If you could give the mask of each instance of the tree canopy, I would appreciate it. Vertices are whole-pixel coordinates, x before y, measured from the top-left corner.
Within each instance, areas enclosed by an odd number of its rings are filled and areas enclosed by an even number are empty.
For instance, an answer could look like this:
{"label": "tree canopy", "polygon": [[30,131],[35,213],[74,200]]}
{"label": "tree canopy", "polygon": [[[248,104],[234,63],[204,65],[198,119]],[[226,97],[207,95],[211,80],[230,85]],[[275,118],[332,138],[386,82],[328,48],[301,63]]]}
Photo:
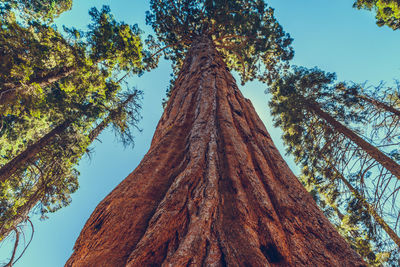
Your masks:
{"label": "tree canopy", "polygon": [[[0,196],[0,241],[12,231],[19,231],[19,225],[27,221],[29,212],[39,206],[39,213],[43,216],[48,212],[53,212],[70,203],[71,199],[70,195],[78,188],[78,173],[76,166],[83,155],[89,152],[89,146],[107,126],[113,125],[121,141],[127,145],[133,144],[133,136],[132,127],[138,126],[141,92],[124,83],[124,78],[133,74],[138,75],[150,67],[145,63],[143,47],[140,36],[141,32],[136,25],[129,25],[115,20],[107,6],[99,10],[92,8],[89,13],[92,19],[87,31],[64,27],[64,32],[58,31],[56,27],[34,17],[44,15],[39,13],[31,17],[19,17],[14,14],[25,3],[24,10],[47,12],[54,12],[43,8],[48,2],[15,2],[3,1],[2,11],[4,15],[0,19],[0,55],[2,59],[0,71]],[[52,2],[51,6],[59,10],[66,2]]]}
{"label": "tree canopy", "polygon": [[[377,113],[381,106],[372,104],[366,105],[361,95],[361,85],[338,82],[334,73],[326,73],[316,68],[312,69],[295,67],[273,83],[270,89],[272,96],[270,106],[276,125],[282,127],[284,132],[283,137],[289,152],[294,155],[296,161],[303,166],[301,178],[307,188],[317,194],[316,198],[331,219],[338,224],[340,230],[356,250],[371,264],[381,264],[387,261],[395,262],[398,255],[397,248],[400,244],[398,218],[399,214],[398,195],[398,177],[386,169],[385,163],[392,161],[395,171],[399,169],[398,159],[394,150],[399,146],[396,137],[398,130],[396,121],[389,129],[375,124]],[[378,151],[381,156],[375,157],[372,150]],[[385,116],[386,121],[390,124],[390,116]],[[383,111],[391,113],[390,109]]]}
{"label": "tree canopy", "polygon": [[[335,75],[315,69],[295,68],[282,75],[289,67],[289,60],[293,58],[292,39],[282,28],[274,16],[274,10],[261,0],[150,0],[151,8],[146,19],[156,33],[155,37],[149,36],[147,42],[153,53],[144,50],[138,25],[129,25],[115,20],[108,8],[89,10],[92,22],[86,31],[65,27],[62,33],[50,22],[72,6],[72,0],[27,1],[23,0],[0,0],[0,147],[0,168],[5,166],[57,129],[62,129],[45,142],[41,149],[1,181],[0,188],[0,239],[16,228],[23,216],[39,203],[40,213],[44,215],[68,204],[71,200],[70,196],[78,187],[78,173],[75,167],[83,155],[89,151],[89,145],[105,127],[112,124],[124,144],[133,144],[131,128],[137,126],[140,91],[124,95],[124,78],[132,74],[139,75],[156,65],[156,60],[162,55],[173,62],[175,78],[189,48],[199,37],[208,36],[224,58],[229,70],[238,72],[243,83],[257,79],[270,85],[273,97],[271,107],[277,125],[281,126],[288,149],[304,167],[301,179],[327,214],[355,249],[372,264],[378,265],[396,256],[390,238],[381,231],[386,231],[384,224],[398,232],[397,180],[394,174],[310,109],[313,105],[382,152],[383,156],[398,165],[400,157],[396,142],[399,120],[396,113],[399,109],[398,94],[389,88],[379,87],[377,95],[365,93],[361,84],[335,83]],[[358,0],[353,7],[376,11],[377,25],[386,25],[395,30],[400,28],[399,0]],[[362,124],[369,124],[364,130]]]}
{"label": "tree canopy", "polygon": [[160,49],[155,53],[164,53],[166,57],[174,62],[175,72],[179,70],[186,51],[195,38],[204,34],[210,37],[219,51],[224,55],[226,64],[230,70],[235,70],[240,74],[242,83],[255,79],[259,79],[270,82],[277,74],[282,67],[287,67],[287,61],[293,57],[293,51],[290,45],[292,41],[289,35],[285,33],[274,17],[274,10],[261,0],[244,1],[240,0],[226,0],[220,1],[208,0],[184,1],[170,0],[161,1],[154,0],[150,1],[151,12],[147,13],[146,22],[152,26],[158,39],[150,38],[149,42]]}
{"label": "tree canopy", "polygon": [[12,9],[17,10],[19,14],[26,19],[38,19],[44,21],[51,21],[56,18],[62,13],[71,9],[72,7],[72,0],[1,0],[0,3],[4,9]]}
{"label": "tree canopy", "polygon": [[353,5],[355,8],[372,10],[376,12],[376,22],[378,26],[384,26],[384,25],[388,26],[394,30],[400,29],[400,0],[357,0]]}

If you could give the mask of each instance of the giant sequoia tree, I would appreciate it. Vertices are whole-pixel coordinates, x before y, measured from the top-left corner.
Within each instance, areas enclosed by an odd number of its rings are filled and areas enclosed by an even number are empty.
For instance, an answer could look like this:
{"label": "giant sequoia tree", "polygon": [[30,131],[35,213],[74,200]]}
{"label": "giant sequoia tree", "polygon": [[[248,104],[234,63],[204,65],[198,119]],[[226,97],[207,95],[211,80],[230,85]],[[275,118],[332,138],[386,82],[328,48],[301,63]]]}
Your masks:
{"label": "giant sequoia tree", "polygon": [[89,219],[76,243],[73,254],[65,266],[161,266],[366,266],[360,257],[352,250],[324,216],[315,203],[282,159],[260,119],[249,101],[242,96],[229,70],[238,70],[243,82],[256,78],[271,82],[292,55],[289,38],[282,30],[273,15],[273,10],[267,8],[263,1],[151,1],[152,13],[147,16],[164,48],[159,49],[171,58],[179,71],[164,112],[155,132],[150,149],[138,167],[100,203]]}

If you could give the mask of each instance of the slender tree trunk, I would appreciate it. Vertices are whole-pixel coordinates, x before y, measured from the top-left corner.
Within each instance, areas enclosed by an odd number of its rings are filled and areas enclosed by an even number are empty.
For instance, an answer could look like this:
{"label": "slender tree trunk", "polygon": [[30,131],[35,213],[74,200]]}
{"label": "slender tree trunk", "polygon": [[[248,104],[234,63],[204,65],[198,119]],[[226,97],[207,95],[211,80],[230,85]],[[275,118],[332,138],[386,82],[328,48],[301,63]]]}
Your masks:
{"label": "slender tree trunk", "polygon": [[221,57],[215,49],[211,40],[204,36],[193,41],[166,108],[154,135],[150,149],[138,167],[99,204],[87,222],[75,245],[73,254],[65,266],[277,266],[367,266],[336,231],[288,167],[275,147],[269,135],[250,102],[243,97]]}
{"label": "slender tree trunk", "polygon": [[[56,179],[60,179],[62,177],[52,177],[52,179],[43,183],[37,187],[32,195],[27,202],[17,209],[16,215],[8,220],[0,224],[0,240],[2,240],[10,234],[17,226],[25,221],[28,216],[29,212],[41,201],[46,192],[45,192],[44,188],[45,184],[49,184],[52,180]],[[108,116],[96,127],[91,131],[88,136],[91,143],[93,142],[108,125],[112,121],[111,114],[115,114],[121,111],[122,108],[132,100],[135,95],[132,94],[117,108],[111,111],[109,116]],[[5,225],[10,223],[11,220],[13,223],[6,228]],[[39,180],[43,180],[43,177],[40,177]]]}
{"label": "slender tree trunk", "polygon": [[137,94],[135,93],[131,93],[133,94],[129,94],[127,98],[116,108],[110,111],[109,115],[94,129],[90,132],[89,137],[90,143],[94,141],[103,130],[112,122],[113,118],[122,112],[124,107],[130,103],[134,98]]}
{"label": "slender tree trunk", "polygon": [[105,128],[107,128],[111,121],[111,120],[108,115],[104,120],[103,120],[90,132],[88,137],[89,137],[90,142],[93,142],[100,134]]}
{"label": "slender tree trunk", "polygon": [[[342,221],[343,221],[345,215],[341,213],[341,212],[338,208],[337,206],[331,205],[330,206],[333,210],[334,208],[334,210],[337,214],[337,215],[341,222]],[[350,232],[353,238],[360,237],[362,234],[357,230],[351,230]]]}
{"label": "slender tree trunk", "polygon": [[43,196],[43,192],[44,193],[42,189],[38,189],[33,195],[27,202],[17,209],[17,213],[11,218],[1,223],[0,228],[0,241],[7,237],[17,226],[27,220],[29,212],[34,208]]}
{"label": "slender tree trunk", "polygon": [[70,124],[71,122],[70,120],[66,120],[61,124],[56,127],[36,142],[30,145],[21,153],[10,161],[0,168],[0,182],[3,182],[10,178],[11,175],[19,169],[23,167],[26,163],[35,158],[35,157],[41,150],[45,146],[57,135],[62,133]]}
{"label": "slender tree trunk", "polygon": [[397,109],[384,103],[371,98],[363,95],[359,95],[360,98],[365,101],[371,104],[380,109],[382,109],[393,114],[394,114],[400,118],[400,110]]}
{"label": "slender tree trunk", "polygon": [[[4,182],[17,170],[25,165],[29,161],[33,159],[40,150],[50,142],[56,135],[61,134],[71,123],[70,119],[65,121],[65,122],[56,127],[40,139],[35,143],[29,146],[21,153],[9,162],[0,168],[0,182]],[[130,94],[124,102],[115,109],[111,111],[109,116],[98,125],[89,135],[89,139],[92,141],[108,126],[112,119],[112,116],[114,116],[119,112],[121,112],[122,108],[130,102],[137,94]]]}
{"label": "slender tree trunk", "polygon": [[357,189],[353,187],[349,181],[337,170],[335,166],[333,166],[330,162],[330,165],[333,169],[337,175],[337,176],[345,185],[356,198],[374,219],[382,228],[389,236],[399,247],[400,249],[400,238],[396,233],[383,219],[377,212],[373,206],[369,204],[363,196],[359,193]]}
{"label": "slender tree trunk", "polygon": [[[40,77],[30,80],[28,85],[25,85],[25,86],[29,86],[33,84],[37,84],[41,87],[45,87],[66,77],[67,77],[72,74],[76,71],[76,67],[65,67],[60,70],[53,71],[42,77]],[[24,85],[19,85],[14,88],[17,91],[23,88],[24,86]]]}
{"label": "slender tree trunk", "polygon": [[7,86],[0,91],[0,106],[2,106],[13,102],[18,92],[24,88],[32,86],[32,84],[36,84],[43,88],[68,76],[72,74],[76,71],[76,67],[65,67],[60,70],[53,71],[42,77],[40,77],[30,80],[28,84],[22,84],[14,86]]}
{"label": "slender tree trunk", "polygon": [[392,159],[386,155],[374,146],[369,143],[363,139],[354,132],[342,124],[320,108],[319,104],[314,101],[301,97],[305,104],[305,107],[318,116],[323,119],[337,131],[343,134],[357,145],[367,153],[379,163],[388,170],[395,176],[400,180],[400,165],[398,164]]}

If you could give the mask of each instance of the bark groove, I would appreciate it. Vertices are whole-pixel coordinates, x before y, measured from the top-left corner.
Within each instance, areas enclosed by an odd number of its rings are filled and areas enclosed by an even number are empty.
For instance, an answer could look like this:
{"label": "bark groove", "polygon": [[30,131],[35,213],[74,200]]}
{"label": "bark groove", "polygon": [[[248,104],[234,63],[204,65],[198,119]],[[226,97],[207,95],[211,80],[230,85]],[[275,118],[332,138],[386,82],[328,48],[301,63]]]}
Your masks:
{"label": "bark groove", "polygon": [[208,38],[203,37],[193,44],[188,54],[168,104],[155,132],[150,150],[136,169],[101,202],[90,217],[75,245],[73,254],[65,266],[366,266],[357,254],[351,250],[318,208],[313,200],[290,170],[275,147],[267,131],[250,102],[243,97],[222,59]]}

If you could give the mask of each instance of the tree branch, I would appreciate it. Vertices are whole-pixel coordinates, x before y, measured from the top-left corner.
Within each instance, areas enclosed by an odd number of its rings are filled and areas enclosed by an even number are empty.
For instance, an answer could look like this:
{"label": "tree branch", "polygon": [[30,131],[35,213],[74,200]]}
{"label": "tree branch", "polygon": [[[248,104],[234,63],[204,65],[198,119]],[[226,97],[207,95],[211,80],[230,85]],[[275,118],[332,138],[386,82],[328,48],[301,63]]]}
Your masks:
{"label": "tree branch", "polygon": [[10,261],[3,267],[12,267],[16,252],[19,242],[19,236],[20,234],[18,230],[14,227],[14,230],[16,234],[16,239],[15,241],[13,250],[12,255]]}
{"label": "tree branch", "polygon": [[[168,45],[160,49],[150,56],[152,57],[152,58],[163,51],[168,48],[173,47],[182,43],[186,42],[186,40],[182,40],[178,42],[173,44]],[[187,41],[190,43],[190,42],[188,39]]]}
{"label": "tree branch", "polygon": [[24,249],[19,256],[14,262],[13,264],[14,264],[22,257],[26,250],[29,246],[33,239],[34,233],[34,228],[33,224],[29,218],[27,218],[27,221],[30,223],[32,231],[30,239],[28,243],[25,247]]}

